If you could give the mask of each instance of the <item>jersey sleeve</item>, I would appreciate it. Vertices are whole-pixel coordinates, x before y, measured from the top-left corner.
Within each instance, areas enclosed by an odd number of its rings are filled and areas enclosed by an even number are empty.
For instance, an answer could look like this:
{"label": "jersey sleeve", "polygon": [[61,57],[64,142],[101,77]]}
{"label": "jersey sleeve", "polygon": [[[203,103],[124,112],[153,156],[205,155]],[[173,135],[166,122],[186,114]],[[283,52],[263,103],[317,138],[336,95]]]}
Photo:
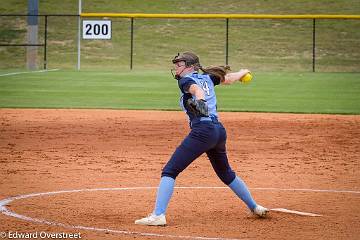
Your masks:
{"label": "jersey sleeve", "polygon": [[178,82],[178,84],[180,89],[183,93],[187,93],[189,89],[192,84],[196,84],[196,83],[192,78],[186,77],[181,79]]}
{"label": "jersey sleeve", "polygon": [[212,81],[214,85],[215,86],[220,84],[220,78],[214,75],[210,74],[209,75],[209,76]]}

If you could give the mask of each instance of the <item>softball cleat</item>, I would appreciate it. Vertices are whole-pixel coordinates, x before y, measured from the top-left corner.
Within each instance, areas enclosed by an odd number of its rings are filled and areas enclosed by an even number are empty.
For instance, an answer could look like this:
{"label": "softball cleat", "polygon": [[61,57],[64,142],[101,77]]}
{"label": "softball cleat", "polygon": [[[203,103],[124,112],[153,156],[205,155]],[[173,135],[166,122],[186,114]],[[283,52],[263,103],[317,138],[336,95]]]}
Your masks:
{"label": "softball cleat", "polygon": [[258,205],[253,209],[252,213],[253,211],[253,215],[254,214],[261,218],[265,218],[267,214],[269,211],[268,209],[260,205]]}
{"label": "softball cleat", "polygon": [[164,214],[158,215],[154,215],[156,214],[152,213],[146,217],[141,219],[135,220],[135,224],[139,225],[154,226],[165,226],[166,224],[166,219]]}

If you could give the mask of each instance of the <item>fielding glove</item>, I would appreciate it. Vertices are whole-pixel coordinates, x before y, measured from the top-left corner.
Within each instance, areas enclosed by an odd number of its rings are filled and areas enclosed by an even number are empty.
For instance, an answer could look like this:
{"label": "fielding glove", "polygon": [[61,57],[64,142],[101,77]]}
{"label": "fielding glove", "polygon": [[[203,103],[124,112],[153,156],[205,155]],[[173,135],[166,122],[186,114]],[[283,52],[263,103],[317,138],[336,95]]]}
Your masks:
{"label": "fielding glove", "polygon": [[201,99],[197,100],[191,98],[187,100],[187,103],[189,111],[195,115],[197,117],[208,117],[209,115],[208,110],[208,106],[206,100]]}

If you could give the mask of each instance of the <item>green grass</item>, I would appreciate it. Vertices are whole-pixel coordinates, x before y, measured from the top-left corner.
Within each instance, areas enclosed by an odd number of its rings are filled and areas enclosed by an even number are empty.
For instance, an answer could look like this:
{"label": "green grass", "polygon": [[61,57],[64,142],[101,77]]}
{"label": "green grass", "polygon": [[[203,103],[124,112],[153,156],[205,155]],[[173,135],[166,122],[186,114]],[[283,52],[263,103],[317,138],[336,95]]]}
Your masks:
{"label": "green grass", "polygon": [[[178,103],[179,93],[176,81],[172,79],[169,72],[157,71],[135,71],[113,72],[82,71],[78,72],[70,71],[56,71],[58,72],[34,73],[7,76],[0,76],[0,107],[5,108],[95,108],[179,110]],[[273,112],[360,114],[360,73],[283,73],[256,73],[251,84],[242,84],[238,83],[230,86],[217,86],[218,104],[219,111],[240,111]]]}

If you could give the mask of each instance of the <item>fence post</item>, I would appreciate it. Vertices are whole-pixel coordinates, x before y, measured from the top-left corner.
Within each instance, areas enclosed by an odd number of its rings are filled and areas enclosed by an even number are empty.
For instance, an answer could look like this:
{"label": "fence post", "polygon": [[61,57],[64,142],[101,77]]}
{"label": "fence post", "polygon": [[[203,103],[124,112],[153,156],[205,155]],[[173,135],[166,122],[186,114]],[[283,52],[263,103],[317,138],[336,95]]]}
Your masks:
{"label": "fence post", "polygon": [[26,61],[27,69],[32,70],[38,69],[37,68],[37,64],[38,46],[34,46],[38,44],[38,13],[39,1],[37,0],[28,0],[28,5],[27,26],[27,44],[33,46],[27,46],[26,51]]}
{"label": "fence post", "polygon": [[313,22],[313,44],[312,48],[313,52],[312,61],[313,59],[312,64],[312,71],[315,72],[315,57],[316,41],[316,32],[315,30],[316,20],[314,17]]}
{"label": "fence post", "polygon": [[228,65],[228,58],[229,42],[228,44],[229,40],[228,42],[229,38],[229,18],[226,18],[226,40],[225,53],[226,57],[225,55],[226,65]]}
{"label": "fence post", "polygon": [[131,37],[130,41],[131,39],[130,54],[130,70],[132,70],[133,66],[133,41],[134,25],[134,18],[131,18],[131,28],[130,33]]}
{"label": "fence post", "polygon": [[44,70],[48,69],[47,68],[47,33],[48,21],[47,23],[48,19],[48,15],[45,15],[45,23],[44,38]]}
{"label": "fence post", "polygon": [[77,51],[77,70],[79,71],[81,67],[81,22],[82,4],[82,0],[78,0],[78,28]]}

